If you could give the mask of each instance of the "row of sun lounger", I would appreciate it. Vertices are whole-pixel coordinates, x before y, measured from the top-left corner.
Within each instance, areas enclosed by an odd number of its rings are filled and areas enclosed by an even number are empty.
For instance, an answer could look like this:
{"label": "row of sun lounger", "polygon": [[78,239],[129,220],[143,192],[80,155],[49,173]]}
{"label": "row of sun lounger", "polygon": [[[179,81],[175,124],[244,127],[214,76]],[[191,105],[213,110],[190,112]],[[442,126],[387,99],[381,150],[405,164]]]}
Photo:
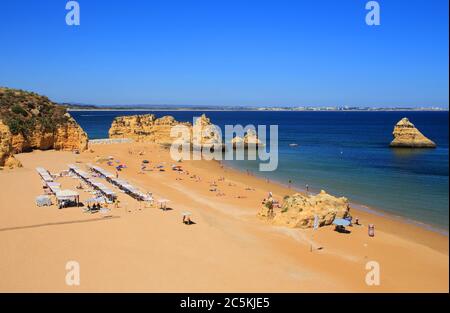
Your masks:
{"label": "row of sun lounger", "polygon": [[38,172],[46,186],[50,189],[51,193],[56,194],[61,191],[61,185],[58,183],[56,181],[55,183],[53,178],[47,170],[41,167],[36,168],[37,173]]}
{"label": "row of sun lounger", "polygon": [[46,169],[42,168],[43,167],[39,167],[35,169],[39,174],[45,183],[46,182],[53,182],[53,178]]}
{"label": "row of sun lounger", "polygon": [[103,184],[91,178],[86,172],[81,170],[77,167],[74,165],[69,165],[69,170],[74,173],[85,182],[96,190],[97,190],[103,194],[106,198],[110,200],[114,200],[117,196],[114,192]]}
{"label": "row of sun lounger", "polygon": [[91,165],[92,164],[88,164],[88,167],[93,171],[97,173],[103,177],[109,182],[113,184],[123,191],[131,196],[136,199],[142,201],[153,201],[153,198],[149,195],[142,192],[127,182],[127,181],[116,178],[115,176],[100,167]]}

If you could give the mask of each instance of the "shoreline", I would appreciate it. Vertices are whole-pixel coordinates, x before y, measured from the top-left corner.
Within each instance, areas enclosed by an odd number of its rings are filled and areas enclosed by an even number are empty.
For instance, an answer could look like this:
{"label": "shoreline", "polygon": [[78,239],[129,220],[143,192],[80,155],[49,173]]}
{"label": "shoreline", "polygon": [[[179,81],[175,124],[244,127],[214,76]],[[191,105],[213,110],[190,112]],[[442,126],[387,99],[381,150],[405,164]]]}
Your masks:
{"label": "shoreline", "polygon": [[[449,237],[449,230],[439,225],[434,225],[430,223],[420,221],[404,216],[386,211],[381,208],[369,206],[362,203],[355,202],[349,201],[350,206],[354,209],[378,216],[387,218],[396,221],[412,225]],[[305,189],[298,187],[292,186],[290,189],[288,185],[275,178],[270,180],[271,182],[279,185],[283,187],[299,193],[304,194],[308,193]],[[245,170],[236,166],[232,166],[231,164],[225,164],[223,165],[229,168],[238,171],[245,175]],[[314,194],[320,192],[320,190],[312,189],[308,194]],[[254,176],[258,178],[264,180],[264,177],[257,175]]]}
{"label": "shoreline", "polygon": [[[108,291],[237,292],[417,292],[448,292],[448,237],[405,222],[379,216],[352,208],[352,215],[359,218],[362,226],[353,225],[349,234],[336,233],[333,226],[323,226],[316,230],[276,226],[258,217],[262,199],[272,190],[275,199],[281,201],[284,195],[296,192],[274,181],[267,182],[256,176],[249,176],[237,169],[215,162],[186,160],[181,162],[183,173],[171,170],[172,160],[166,148],[154,144],[134,143],[90,145],[93,150],[77,154],[61,151],[37,151],[15,155],[25,167],[0,172],[0,244],[4,257],[0,259],[0,291]],[[35,167],[44,167],[54,174],[66,169],[68,164],[75,164],[83,170],[104,156],[113,156],[114,160],[126,165],[119,176],[144,192],[152,192],[156,205],[149,207],[145,206],[118,190],[101,178],[95,178],[117,192],[121,206],[111,208],[112,219],[100,214],[85,214],[81,208],[36,207],[34,198],[42,192],[42,186]],[[83,274],[82,285],[76,289],[64,284],[64,266],[68,259],[80,262]],[[382,285],[373,287],[365,284],[367,260],[376,260],[382,267]],[[65,188],[75,190],[79,179],[63,177],[56,180]],[[187,226],[181,222],[182,212],[191,212],[195,225]],[[169,199],[170,211],[159,210],[157,202],[162,199]],[[150,160],[149,171],[139,172],[140,166],[143,159]],[[80,190],[82,203],[93,195],[88,190]],[[375,224],[375,237],[368,237],[367,224]],[[103,169],[114,172],[114,166],[98,161]],[[217,185],[217,191],[211,190],[211,184]],[[165,171],[158,170],[161,164],[165,167]]]}
{"label": "shoreline", "polygon": [[[434,232],[444,236],[449,237],[449,230],[444,227],[440,225],[436,225],[426,222],[421,221],[399,214],[392,213],[384,210],[381,208],[367,205],[363,203],[349,201],[352,208],[355,208],[359,211],[363,211],[367,213],[382,217],[388,218],[392,220],[402,222],[407,224],[416,226],[426,230]],[[305,194],[308,192],[304,189],[299,187],[293,186],[290,187],[286,184],[280,180],[271,178],[270,182],[278,185],[282,187],[300,193]],[[233,170],[237,171],[243,175],[247,175],[244,169],[237,166],[233,166],[231,162],[224,163],[223,160],[213,160],[213,161],[226,167]],[[265,178],[257,174],[253,176],[263,181],[265,180]],[[311,189],[310,194],[318,193],[321,190]],[[106,140],[110,138],[99,138],[97,139],[91,139],[94,140]],[[107,144],[121,144],[119,143],[104,143]],[[92,142],[94,145],[99,143]]]}

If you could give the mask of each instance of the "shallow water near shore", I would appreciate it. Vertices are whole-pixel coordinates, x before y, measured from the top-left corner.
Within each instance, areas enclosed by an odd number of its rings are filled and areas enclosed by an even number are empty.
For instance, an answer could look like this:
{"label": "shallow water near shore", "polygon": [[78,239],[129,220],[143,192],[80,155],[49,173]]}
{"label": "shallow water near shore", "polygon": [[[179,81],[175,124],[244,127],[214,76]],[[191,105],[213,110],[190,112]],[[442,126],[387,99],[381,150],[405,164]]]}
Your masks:
{"label": "shallow water near shore", "polygon": [[[258,172],[259,161],[227,161],[226,164],[239,169],[251,171],[257,175],[286,184],[290,181],[293,187],[303,189],[308,185],[311,190],[324,189],[331,194],[348,197],[352,203],[361,203],[371,208],[378,208],[387,213],[437,227],[448,232],[449,215],[448,210],[449,201],[448,192],[449,183],[448,176],[448,112],[269,112],[241,111],[237,112],[223,111],[200,112],[193,111],[72,111],[72,115],[85,130],[91,139],[106,138],[112,121],[116,116],[154,113],[158,116],[171,115],[181,121],[192,121],[193,117],[205,112],[212,122],[223,128],[227,124],[279,125],[279,162],[277,170],[273,172]],[[407,117],[428,137],[437,143],[437,149],[392,149],[387,146],[391,140],[393,127],[403,117]]]}

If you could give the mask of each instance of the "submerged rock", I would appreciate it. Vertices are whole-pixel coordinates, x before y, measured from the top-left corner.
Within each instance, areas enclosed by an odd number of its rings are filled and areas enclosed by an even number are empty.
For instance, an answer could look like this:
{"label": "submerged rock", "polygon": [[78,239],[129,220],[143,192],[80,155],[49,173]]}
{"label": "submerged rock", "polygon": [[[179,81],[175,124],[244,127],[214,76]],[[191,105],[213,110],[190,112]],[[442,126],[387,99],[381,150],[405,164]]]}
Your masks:
{"label": "submerged rock", "polygon": [[275,225],[291,227],[292,228],[312,228],[314,225],[315,216],[318,215],[319,226],[330,225],[335,218],[346,218],[350,209],[348,199],[344,197],[338,198],[328,194],[322,190],[318,195],[304,195],[299,193],[286,197],[283,202],[281,211],[279,213],[273,214],[268,206],[264,205],[258,215],[262,218],[266,219]]}
{"label": "submerged rock", "polygon": [[393,133],[394,139],[390,144],[391,147],[410,148],[435,148],[436,144],[431,140],[426,137],[410,122],[408,118],[403,118],[395,125]]}

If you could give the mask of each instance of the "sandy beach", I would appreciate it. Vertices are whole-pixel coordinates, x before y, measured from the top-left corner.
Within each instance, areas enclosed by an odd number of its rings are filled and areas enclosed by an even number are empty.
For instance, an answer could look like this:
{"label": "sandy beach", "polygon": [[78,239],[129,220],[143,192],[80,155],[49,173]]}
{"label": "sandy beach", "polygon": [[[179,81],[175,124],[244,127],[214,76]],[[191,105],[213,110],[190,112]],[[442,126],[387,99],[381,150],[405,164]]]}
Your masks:
{"label": "sandy beach", "polygon": [[[24,168],[0,171],[0,292],[28,291],[33,292],[78,292],[87,291],[126,292],[130,291],[145,292],[449,292],[449,242],[447,236],[395,219],[352,209],[352,215],[359,218],[362,225],[350,227],[351,234],[336,233],[331,225],[316,230],[294,229],[270,225],[257,217],[263,199],[270,190],[279,201],[296,191],[283,186],[225,167],[214,161],[184,161],[180,164],[185,172],[172,171],[169,151],[155,144],[125,143],[91,145],[92,150],[77,155],[70,152],[40,151],[15,155]],[[155,199],[168,199],[170,210],[164,211],[155,206],[148,207],[116,189],[103,179],[103,183],[118,192],[120,203],[119,209],[112,206],[109,214],[85,214],[81,208],[36,207],[35,198],[42,193],[42,184],[35,167],[42,166],[54,174],[67,169],[67,165],[73,163],[83,170],[99,156],[112,156],[128,167],[118,175],[143,190],[152,192]],[[69,286],[65,284],[66,263],[72,260],[80,263],[80,286]],[[366,264],[369,260],[380,263],[381,282],[379,286],[366,285]],[[75,189],[80,180],[70,177],[62,177],[57,180],[66,189]],[[182,224],[183,211],[190,211],[195,225]],[[368,237],[367,224],[375,224],[376,237]],[[149,160],[148,170],[141,173],[140,168],[143,159]],[[102,168],[114,172],[113,168],[104,163],[98,163]],[[81,202],[92,196],[81,191]],[[156,170],[156,165],[164,165],[165,171]],[[210,191],[212,183],[217,184],[216,191]]]}

